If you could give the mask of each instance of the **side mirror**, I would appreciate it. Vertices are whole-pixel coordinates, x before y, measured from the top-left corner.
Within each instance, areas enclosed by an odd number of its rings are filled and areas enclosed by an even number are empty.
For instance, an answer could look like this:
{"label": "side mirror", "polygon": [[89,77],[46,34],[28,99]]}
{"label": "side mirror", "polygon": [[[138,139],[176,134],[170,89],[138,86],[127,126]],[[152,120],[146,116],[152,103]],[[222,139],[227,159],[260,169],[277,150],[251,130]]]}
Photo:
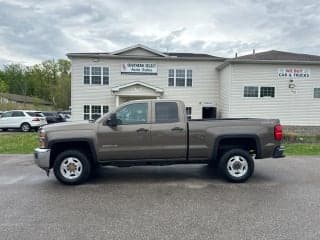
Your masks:
{"label": "side mirror", "polygon": [[112,127],[116,127],[118,125],[118,121],[117,118],[116,113],[111,113],[110,118],[106,121],[108,122],[106,122],[108,126]]}

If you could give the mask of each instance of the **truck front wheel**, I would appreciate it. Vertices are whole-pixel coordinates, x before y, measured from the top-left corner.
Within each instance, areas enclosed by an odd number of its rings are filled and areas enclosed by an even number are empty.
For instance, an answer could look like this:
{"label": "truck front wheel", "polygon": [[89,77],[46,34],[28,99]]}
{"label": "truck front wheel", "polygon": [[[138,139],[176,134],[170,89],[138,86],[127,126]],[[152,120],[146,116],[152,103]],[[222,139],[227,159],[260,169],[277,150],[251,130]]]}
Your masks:
{"label": "truck front wheel", "polygon": [[91,166],[90,162],[85,154],[80,151],[76,150],[66,150],[59,154],[55,160],[53,168],[56,178],[61,182],[68,185],[75,185],[80,184],[86,181],[90,175],[91,171]]}
{"label": "truck front wheel", "polygon": [[232,149],[234,150],[230,150],[223,154],[220,160],[219,165],[219,170],[226,180],[237,183],[244,182],[250,178],[253,173],[254,169],[254,163],[253,159],[250,154],[246,151],[241,149]]}

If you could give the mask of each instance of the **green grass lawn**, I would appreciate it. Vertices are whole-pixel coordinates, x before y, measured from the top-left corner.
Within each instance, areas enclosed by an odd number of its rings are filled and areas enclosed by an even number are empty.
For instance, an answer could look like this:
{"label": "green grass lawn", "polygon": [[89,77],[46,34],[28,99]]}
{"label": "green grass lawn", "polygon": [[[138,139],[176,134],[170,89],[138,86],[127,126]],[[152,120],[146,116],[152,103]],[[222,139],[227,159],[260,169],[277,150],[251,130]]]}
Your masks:
{"label": "green grass lawn", "polygon": [[[0,134],[0,154],[28,154],[33,153],[34,148],[38,147],[38,138],[37,133],[33,132],[34,133],[22,133],[16,132],[14,133],[8,133]],[[285,149],[285,154],[289,156],[290,155],[320,155],[320,143],[285,143],[286,151]]]}
{"label": "green grass lawn", "polygon": [[289,143],[285,144],[285,155],[291,156],[294,155],[319,155],[320,157],[320,143]]}
{"label": "green grass lawn", "polygon": [[27,154],[33,153],[34,147],[35,149],[38,145],[38,136],[36,132],[28,133],[15,132],[13,133],[8,133],[0,134],[0,154],[24,154],[29,153]]}

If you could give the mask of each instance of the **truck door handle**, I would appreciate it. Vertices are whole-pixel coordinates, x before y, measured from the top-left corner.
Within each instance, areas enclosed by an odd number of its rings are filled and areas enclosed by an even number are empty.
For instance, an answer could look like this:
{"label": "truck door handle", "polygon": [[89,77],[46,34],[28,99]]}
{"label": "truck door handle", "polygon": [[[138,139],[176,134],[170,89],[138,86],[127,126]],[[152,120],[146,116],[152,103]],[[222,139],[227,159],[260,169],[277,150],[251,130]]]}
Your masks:
{"label": "truck door handle", "polygon": [[184,129],[179,127],[175,127],[170,130],[172,131],[183,131]]}
{"label": "truck door handle", "polygon": [[145,128],[140,128],[136,130],[137,133],[144,132],[148,132],[149,130]]}

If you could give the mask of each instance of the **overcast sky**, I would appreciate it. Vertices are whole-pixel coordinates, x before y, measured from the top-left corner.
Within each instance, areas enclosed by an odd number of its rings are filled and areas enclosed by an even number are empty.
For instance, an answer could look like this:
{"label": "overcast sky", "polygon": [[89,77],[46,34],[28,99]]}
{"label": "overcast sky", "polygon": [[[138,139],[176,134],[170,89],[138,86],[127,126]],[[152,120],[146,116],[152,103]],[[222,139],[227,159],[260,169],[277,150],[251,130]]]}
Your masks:
{"label": "overcast sky", "polygon": [[139,43],[161,51],[178,51],[208,53],[216,56],[233,57],[236,51],[240,55],[247,54],[255,48],[257,52],[272,49],[320,55],[320,7],[319,0],[282,1],[254,0],[229,1],[217,0],[198,0],[194,1],[180,0],[134,0],[130,1],[112,0],[84,0],[70,1],[64,0],[36,1],[0,0],[0,65],[12,62],[27,64],[37,63],[47,59],[66,58],[65,54],[69,52],[110,52]]}

